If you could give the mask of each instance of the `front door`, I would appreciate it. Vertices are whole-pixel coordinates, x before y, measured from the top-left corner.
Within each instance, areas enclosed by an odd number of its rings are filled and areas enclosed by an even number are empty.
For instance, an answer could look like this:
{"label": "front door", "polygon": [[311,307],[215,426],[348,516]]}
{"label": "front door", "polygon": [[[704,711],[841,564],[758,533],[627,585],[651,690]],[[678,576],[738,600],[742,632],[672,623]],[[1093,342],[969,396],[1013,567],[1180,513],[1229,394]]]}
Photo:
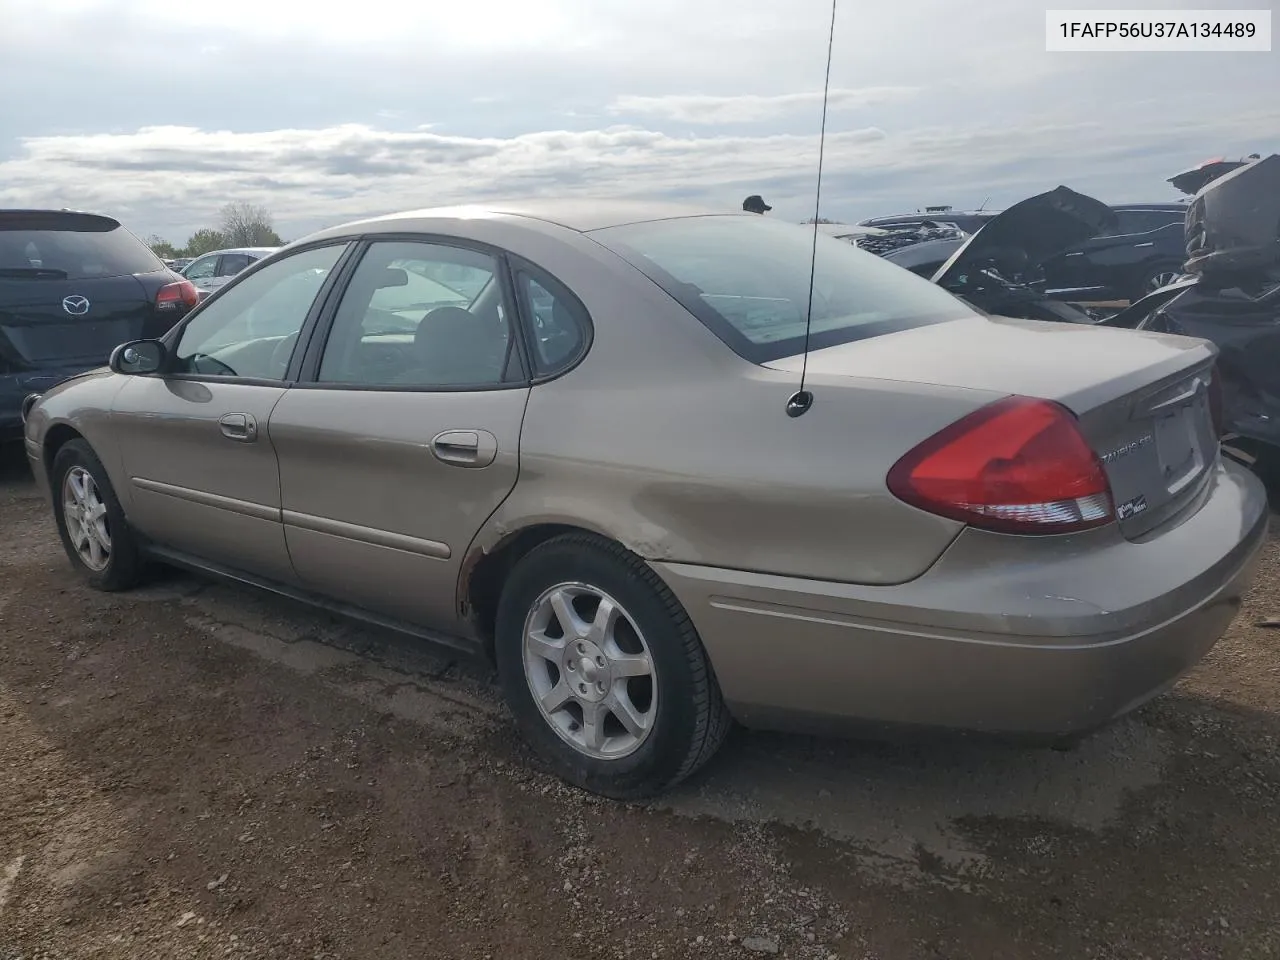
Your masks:
{"label": "front door", "polygon": [[303,585],[391,618],[445,631],[457,626],[455,594],[462,559],[475,534],[511,491],[517,478],[519,434],[529,389],[515,345],[514,325],[497,258],[485,252],[428,242],[382,241],[369,245],[340,301],[312,379],[288,391],[271,413],[270,432],[279,456],[284,530],[290,553]]}
{"label": "front door", "polygon": [[269,431],[271,412],[288,392],[286,377],[295,344],[345,246],[341,244],[304,250],[250,276],[219,300],[196,312],[180,331],[164,375],[131,377],[117,397],[111,414],[127,482],[127,511],[132,525],[157,543],[217,564],[284,582],[295,580],[281,525],[278,462]]}

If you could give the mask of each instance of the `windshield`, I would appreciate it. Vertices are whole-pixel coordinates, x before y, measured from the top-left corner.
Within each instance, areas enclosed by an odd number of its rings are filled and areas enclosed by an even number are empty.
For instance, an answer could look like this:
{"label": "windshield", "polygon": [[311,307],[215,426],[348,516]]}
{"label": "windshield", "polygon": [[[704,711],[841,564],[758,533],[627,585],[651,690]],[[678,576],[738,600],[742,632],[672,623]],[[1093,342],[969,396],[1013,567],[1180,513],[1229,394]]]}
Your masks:
{"label": "windshield", "polygon": [[816,349],[952,319],[972,313],[972,309],[930,282],[838,239],[819,234],[814,258],[812,229],[763,217],[705,216],[639,223],[596,230],[590,235],[644,272],[745,359],[759,364],[803,352],[812,258],[813,284],[811,347]]}
{"label": "windshield", "polygon": [[0,276],[14,278],[87,280],[154,272],[164,269],[163,262],[122,226],[108,230],[34,229],[0,229]]}

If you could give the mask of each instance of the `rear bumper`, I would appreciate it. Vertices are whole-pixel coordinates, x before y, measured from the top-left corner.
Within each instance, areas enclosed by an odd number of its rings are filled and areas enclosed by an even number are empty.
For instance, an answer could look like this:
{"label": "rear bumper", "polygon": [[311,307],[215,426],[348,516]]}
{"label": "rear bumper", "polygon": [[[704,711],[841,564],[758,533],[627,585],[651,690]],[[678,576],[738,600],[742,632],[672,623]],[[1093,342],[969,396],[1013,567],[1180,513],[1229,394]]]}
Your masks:
{"label": "rear bumper", "polygon": [[1112,527],[1059,540],[1050,560],[1027,561],[1036,544],[1011,549],[1010,538],[967,529],[929,572],[911,583],[888,587],[846,585],[669,563],[653,565],[686,607],[701,636],[734,716],[749,726],[827,731],[863,724],[926,726],[1012,735],[1061,736],[1086,732],[1130,711],[1166,689],[1200,661],[1230,624],[1255,573],[1268,530],[1267,496],[1257,478],[1235,463],[1219,466],[1210,493],[1197,513],[1147,542],[1125,542]]}

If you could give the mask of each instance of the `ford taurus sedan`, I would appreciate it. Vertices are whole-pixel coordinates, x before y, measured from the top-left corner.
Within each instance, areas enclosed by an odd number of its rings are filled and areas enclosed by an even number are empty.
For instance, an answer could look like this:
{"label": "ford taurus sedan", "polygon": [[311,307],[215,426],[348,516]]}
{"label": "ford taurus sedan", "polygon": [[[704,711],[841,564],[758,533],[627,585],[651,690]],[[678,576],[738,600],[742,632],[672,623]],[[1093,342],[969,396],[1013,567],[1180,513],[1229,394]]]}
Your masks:
{"label": "ford taurus sedan", "polygon": [[[493,657],[520,731],[566,780],[610,797],[649,796],[685,778],[713,755],[733,720],[755,727],[819,730],[901,725],[1053,738],[1085,734],[1163,691],[1207,652],[1234,617],[1267,531],[1265,492],[1247,471],[1221,459],[1215,422],[1213,346],[1200,339],[981,316],[930,282],[831,237],[818,237],[811,282],[812,234],[759,216],[610,203],[547,203],[404,213],[321,231],[241,273],[162,338],[119,345],[108,368],[80,375],[27,404],[24,439],[73,567],[95,588],[127,589],[155,562],[193,567]],[[801,416],[787,414],[802,373],[814,400]]]}

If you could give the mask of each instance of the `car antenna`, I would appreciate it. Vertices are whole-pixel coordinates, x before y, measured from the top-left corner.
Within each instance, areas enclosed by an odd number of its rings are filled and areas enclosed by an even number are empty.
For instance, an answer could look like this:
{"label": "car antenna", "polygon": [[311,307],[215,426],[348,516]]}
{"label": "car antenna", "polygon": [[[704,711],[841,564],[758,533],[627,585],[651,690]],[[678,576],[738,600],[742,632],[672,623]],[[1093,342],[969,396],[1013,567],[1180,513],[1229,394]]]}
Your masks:
{"label": "car antenna", "polygon": [[986,204],[989,202],[990,198],[989,195],[981,204],[978,209],[980,211],[985,211]]}
{"label": "car antenna", "polygon": [[821,188],[825,143],[825,137],[837,0],[832,0],[831,20],[829,34],[826,74],[824,84],[822,118],[820,132],[819,153],[811,254],[811,265],[805,328],[804,351],[799,389],[787,401],[786,412],[789,417],[796,418],[811,410],[814,400],[813,393],[806,389],[807,369],[812,321],[812,313],[816,267],[816,257],[819,228],[818,222],[820,211]]}

